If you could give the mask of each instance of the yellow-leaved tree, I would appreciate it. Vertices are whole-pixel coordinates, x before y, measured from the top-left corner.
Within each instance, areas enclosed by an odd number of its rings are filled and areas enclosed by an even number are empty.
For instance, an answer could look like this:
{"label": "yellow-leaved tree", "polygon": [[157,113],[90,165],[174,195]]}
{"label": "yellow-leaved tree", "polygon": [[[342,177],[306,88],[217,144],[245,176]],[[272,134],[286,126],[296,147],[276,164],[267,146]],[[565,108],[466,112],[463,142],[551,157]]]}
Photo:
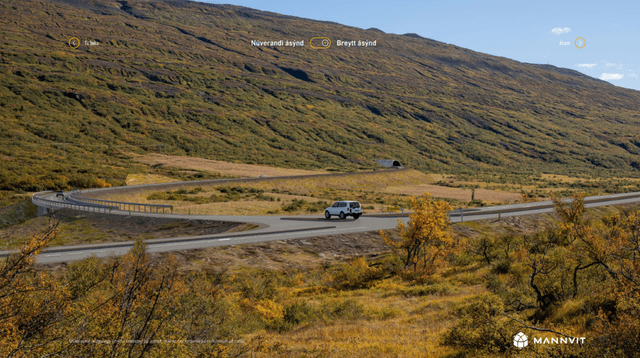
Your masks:
{"label": "yellow-leaved tree", "polygon": [[448,214],[452,209],[448,203],[438,200],[433,200],[427,192],[418,199],[410,197],[410,206],[414,212],[409,215],[410,220],[405,226],[399,218],[397,227],[401,240],[397,241],[390,238],[388,234],[381,231],[385,244],[402,251],[405,269],[413,267],[414,271],[420,271],[425,274],[432,274],[443,262],[455,246],[451,230],[451,225]]}
{"label": "yellow-leaved tree", "polygon": [[44,356],[52,341],[62,338],[62,330],[58,329],[59,323],[63,320],[68,307],[68,296],[65,287],[60,287],[52,276],[34,268],[38,253],[55,237],[58,231],[58,222],[54,222],[41,234],[33,234],[22,246],[19,252],[10,254],[0,265],[0,356],[17,357],[27,356],[25,352],[29,352],[31,356]]}

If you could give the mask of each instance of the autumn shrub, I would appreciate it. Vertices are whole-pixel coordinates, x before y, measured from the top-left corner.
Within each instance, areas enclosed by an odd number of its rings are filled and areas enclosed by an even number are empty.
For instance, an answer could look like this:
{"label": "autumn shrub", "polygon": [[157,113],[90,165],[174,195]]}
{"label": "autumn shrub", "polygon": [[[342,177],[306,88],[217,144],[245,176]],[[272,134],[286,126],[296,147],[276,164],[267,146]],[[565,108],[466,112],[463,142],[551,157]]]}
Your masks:
{"label": "autumn shrub", "polygon": [[274,322],[282,321],[284,317],[284,308],[278,303],[270,299],[249,299],[245,298],[240,302],[240,306],[246,310],[252,311],[258,315],[262,319],[266,327],[271,327]]}
{"label": "autumn shrub", "polygon": [[[25,196],[11,196],[6,199],[5,203],[13,203],[5,207],[0,207],[0,229],[16,225],[37,217],[38,207],[32,203],[31,199],[25,199]],[[0,201],[2,201],[1,197]]]}
{"label": "autumn shrub", "polygon": [[469,302],[462,305],[455,311],[455,316],[459,319],[455,326],[448,330],[442,337],[442,343],[449,346],[456,347],[473,355],[479,356],[487,354],[504,353],[512,347],[512,337],[516,331],[515,325],[507,318],[502,315],[504,308],[502,301],[498,296],[491,294],[485,294],[472,298]]}
{"label": "autumn shrub", "polygon": [[445,296],[454,293],[458,291],[458,289],[447,282],[441,282],[430,285],[414,285],[406,287],[401,287],[398,291],[398,293],[406,297],[419,296],[436,295],[440,295]]}
{"label": "autumn shrub", "polygon": [[468,206],[475,207],[482,207],[486,206],[486,204],[483,200],[479,199],[475,199],[473,200],[468,202]]}
{"label": "autumn shrub", "polygon": [[496,294],[502,293],[505,289],[505,287],[503,281],[501,280],[499,275],[494,273],[490,273],[484,278],[485,282],[485,286],[488,291],[493,293]]}
{"label": "autumn shrub", "polygon": [[18,202],[24,200],[24,197],[20,195],[15,195],[20,193],[12,191],[10,191],[0,190],[0,208],[3,208],[10,205]]}
{"label": "autumn shrub", "polygon": [[597,311],[589,311],[593,320],[594,337],[593,352],[597,355],[604,357],[637,357],[640,350],[640,320],[638,320],[640,313],[640,291],[635,283],[629,286],[622,284],[615,288],[610,297],[612,301],[613,305],[608,307],[603,306]]}
{"label": "autumn shrub", "polygon": [[284,306],[284,309],[282,317],[272,322],[268,325],[268,328],[281,332],[289,331],[296,326],[311,320],[317,319],[317,317],[314,313],[314,310],[305,300],[297,299]]}
{"label": "autumn shrub", "polygon": [[462,269],[466,268],[471,265],[475,262],[475,257],[472,253],[467,250],[460,250],[460,251],[452,253],[450,257],[450,262],[454,267]]}
{"label": "autumn shrub", "polygon": [[318,202],[313,202],[308,204],[305,209],[305,211],[309,213],[313,213],[324,212],[325,209],[331,205],[328,202],[324,201],[316,201]]}
{"label": "autumn shrub", "polygon": [[378,280],[384,278],[387,274],[386,272],[375,266],[371,266],[363,257],[359,257],[347,263],[341,264],[337,270],[333,275],[333,283],[337,288],[350,289],[355,289],[371,287]]}
{"label": "autumn shrub", "polygon": [[379,320],[381,321],[391,319],[402,315],[403,311],[400,308],[387,306],[383,307],[372,307],[370,306],[365,309],[364,318],[370,320]]}
{"label": "autumn shrub", "polygon": [[83,297],[100,283],[104,279],[107,273],[104,265],[101,265],[96,257],[94,257],[87,259],[72,263],[68,267],[65,277],[71,300]]}
{"label": "autumn shrub", "polygon": [[291,203],[287,204],[283,204],[282,209],[283,211],[288,212],[293,212],[302,210],[303,208],[304,207],[308,205],[308,202],[304,199],[294,199]]}
{"label": "autumn shrub", "polygon": [[497,274],[508,274],[511,267],[511,262],[508,258],[504,258],[495,262],[493,266],[492,267],[492,272],[496,273]]}
{"label": "autumn shrub", "polygon": [[447,265],[452,253],[456,250],[457,243],[452,234],[449,213],[452,209],[450,205],[443,201],[433,200],[429,194],[425,194],[420,198],[411,197],[409,202],[413,212],[408,215],[410,219],[406,226],[400,219],[397,228],[399,232],[400,240],[395,242],[388,234],[382,231],[380,233],[385,243],[398,252],[403,256],[405,270],[411,270],[419,277],[435,274],[439,269]]}
{"label": "autumn shrub", "polygon": [[299,324],[304,322],[309,319],[312,314],[311,308],[306,301],[302,300],[295,300],[284,307],[284,321],[293,324]]}
{"label": "autumn shrub", "polygon": [[267,270],[249,275],[243,275],[237,276],[234,283],[237,289],[243,298],[259,300],[273,300],[276,296],[278,292],[277,290],[281,285],[281,279],[275,272],[265,271]]}
{"label": "autumn shrub", "polygon": [[366,307],[353,298],[349,298],[347,299],[330,299],[322,301],[317,307],[316,312],[317,316],[325,320],[345,319],[354,320],[365,317],[366,313]]}
{"label": "autumn shrub", "polygon": [[105,188],[113,186],[108,183],[103,179],[88,175],[83,175],[79,174],[71,177],[68,181],[64,188],[59,189],[78,188]]}

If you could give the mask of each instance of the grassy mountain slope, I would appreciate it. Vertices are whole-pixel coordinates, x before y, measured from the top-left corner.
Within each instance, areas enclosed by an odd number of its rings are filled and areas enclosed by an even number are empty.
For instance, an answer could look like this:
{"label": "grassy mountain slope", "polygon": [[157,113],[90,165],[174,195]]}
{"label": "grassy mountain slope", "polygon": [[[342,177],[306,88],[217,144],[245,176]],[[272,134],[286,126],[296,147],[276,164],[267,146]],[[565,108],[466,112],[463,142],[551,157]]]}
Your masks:
{"label": "grassy mountain slope", "polygon": [[[395,158],[419,170],[445,172],[530,173],[546,172],[571,175],[637,176],[640,165],[640,92],[619,88],[577,72],[546,65],[525,64],[414,36],[389,34],[236,7],[183,1],[44,1],[3,1],[0,5],[2,44],[0,51],[0,189],[36,190],[44,186],[101,186],[100,177],[112,184],[121,184],[128,173],[142,171],[142,166],[129,160],[133,155],[154,152],[296,168],[329,168],[352,169],[373,167],[373,158]],[[376,48],[282,48],[250,47],[250,40],[308,40],[315,36],[343,39],[377,40]],[[82,40],[99,41],[99,45],[70,49],[68,39],[75,36]]]}

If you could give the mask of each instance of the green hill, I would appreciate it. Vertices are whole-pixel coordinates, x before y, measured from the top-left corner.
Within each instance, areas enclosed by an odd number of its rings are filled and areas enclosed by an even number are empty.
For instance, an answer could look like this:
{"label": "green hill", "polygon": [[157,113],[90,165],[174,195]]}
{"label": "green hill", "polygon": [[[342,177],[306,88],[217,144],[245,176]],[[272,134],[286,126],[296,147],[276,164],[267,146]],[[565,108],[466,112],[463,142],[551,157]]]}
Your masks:
{"label": "green hill", "polygon": [[[130,160],[133,155],[154,152],[298,168],[323,168],[354,169],[375,167],[374,158],[396,158],[410,166],[425,171],[460,173],[533,174],[543,172],[571,175],[638,176],[640,145],[640,92],[621,88],[567,69],[523,63],[475,52],[413,35],[396,35],[230,6],[178,1],[3,1],[0,5],[2,44],[0,51],[0,189],[36,190],[45,187],[101,186],[100,178],[118,186],[128,173],[145,170]],[[313,49],[307,43],[314,36],[342,39],[376,40],[377,47]],[[305,48],[251,47],[251,40],[305,40]],[[82,45],[72,50],[67,41],[76,36]],[[98,41],[98,46],[84,46],[84,41]]]}

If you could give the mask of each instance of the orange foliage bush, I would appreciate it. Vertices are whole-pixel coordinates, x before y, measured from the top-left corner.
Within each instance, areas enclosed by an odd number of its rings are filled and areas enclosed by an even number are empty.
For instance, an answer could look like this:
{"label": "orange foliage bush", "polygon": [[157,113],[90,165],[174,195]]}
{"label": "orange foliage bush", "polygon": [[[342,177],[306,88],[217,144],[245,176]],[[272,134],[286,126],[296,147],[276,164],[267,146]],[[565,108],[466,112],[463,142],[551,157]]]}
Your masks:
{"label": "orange foliage bush", "polygon": [[409,215],[410,219],[407,225],[404,225],[400,219],[397,227],[401,241],[393,241],[386,232],[381,231],[384,242],[391,247],[400,250],[404,257],[404,269],[413,268],[414,272],[419,271],[426,275],[434,274],[444,263],[447,256],[451,254],[456,245],[451,230],[451,225],[448,214],[452,209],[450,205],[444,201],[434,201],[429,194],[424,194],[420,199],[411,196],[410,205],[414,212]]}

